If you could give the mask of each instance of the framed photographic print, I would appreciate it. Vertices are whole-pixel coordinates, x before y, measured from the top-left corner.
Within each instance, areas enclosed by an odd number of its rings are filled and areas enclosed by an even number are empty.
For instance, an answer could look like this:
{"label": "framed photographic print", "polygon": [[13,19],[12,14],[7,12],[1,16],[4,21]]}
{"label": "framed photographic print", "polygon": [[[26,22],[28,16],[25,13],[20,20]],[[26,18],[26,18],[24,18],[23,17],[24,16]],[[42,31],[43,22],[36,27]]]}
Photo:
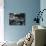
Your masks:
{"label": "framed photographic print", "polygon": [[9,16],[9,25],[25,25],[25,13],[13,14],[15,13],[10,13]]}

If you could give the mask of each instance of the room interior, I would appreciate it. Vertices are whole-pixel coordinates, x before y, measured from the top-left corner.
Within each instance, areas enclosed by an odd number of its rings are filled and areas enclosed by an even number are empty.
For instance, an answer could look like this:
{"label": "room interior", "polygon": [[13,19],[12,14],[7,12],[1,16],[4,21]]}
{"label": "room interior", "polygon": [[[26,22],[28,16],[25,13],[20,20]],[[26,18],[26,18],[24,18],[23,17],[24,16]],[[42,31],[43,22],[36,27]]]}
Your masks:
{"label": "room interior", "polygon": [[[35,17],[36,19],[37,15],[38,15],[38,18],[39,16],[41,17],[40,15],[37,14],[39,13],[39,10],[41,15],[41,11],[43,11],[45,9],[46,10],[46,7],[45,4],[46,4],[46,0],[2,0],[0,1],[0,29],[1,31],[0,31],[0,46],[46,46],[46,16],[45,16],[46,15],[46,11],[43,12],[43,14],[42,14],[42,19],[41,18],[39,19],[40,20],[39,23],[36,22],[37,20],[36,21],[33,21]],[[14,15],[17,15],[17,17],[15,17],[12,15],[13,18],[9,18],[9,13],[14,13]],[[20,15],[20,13],[24,13],[25,15],[24,15],[25,17],[21,17],[22,16],[22,14]],[[13,23],[10,25],[9,22],[12,21]],[[14,19],[14,21],[11,20]],[[8,20],[11,19],[10,21]],[[19,15],[20,17],[18,17]],[[14,18],[15,18],[15,19]],[[43,20],[43,21],[42,21]]]}

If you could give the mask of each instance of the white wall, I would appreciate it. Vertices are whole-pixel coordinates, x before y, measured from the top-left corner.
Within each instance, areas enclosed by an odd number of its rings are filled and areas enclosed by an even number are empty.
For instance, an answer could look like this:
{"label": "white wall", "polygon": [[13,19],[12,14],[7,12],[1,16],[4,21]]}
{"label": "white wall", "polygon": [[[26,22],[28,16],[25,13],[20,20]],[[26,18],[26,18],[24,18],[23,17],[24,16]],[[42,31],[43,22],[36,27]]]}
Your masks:
{"label": "white wall", "polygon": [[4,41],[4,10],[3,6],[4,6],[3,0],[0,0],[0,42]]}
{"label": "white wall", "polygon": [[[46,0],[40,0],[40,7],[41,11],[44,9],[46,9]],[[46,26],[46,11],[44,11],[43,14],[43,23],[41,20],[40,24],[44,26]]]}

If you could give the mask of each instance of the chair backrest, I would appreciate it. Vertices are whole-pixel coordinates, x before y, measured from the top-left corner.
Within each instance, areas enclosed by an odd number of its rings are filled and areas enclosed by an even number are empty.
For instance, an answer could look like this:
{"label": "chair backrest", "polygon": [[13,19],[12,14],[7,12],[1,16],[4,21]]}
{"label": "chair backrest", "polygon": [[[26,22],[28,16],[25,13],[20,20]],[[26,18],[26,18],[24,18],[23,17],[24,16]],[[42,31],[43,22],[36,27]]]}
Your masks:
{"label": "chair backrest", "polygon": [[[46,28],[45,28],[42,26],[38,25],[34,25],[33,27],[32,25],[32,33],[34,36],[34,43],[33,41],[34,46],[43,46],[45,44],[46,46]],[[42,42],[41,43],[41,41],[42,41]]]}

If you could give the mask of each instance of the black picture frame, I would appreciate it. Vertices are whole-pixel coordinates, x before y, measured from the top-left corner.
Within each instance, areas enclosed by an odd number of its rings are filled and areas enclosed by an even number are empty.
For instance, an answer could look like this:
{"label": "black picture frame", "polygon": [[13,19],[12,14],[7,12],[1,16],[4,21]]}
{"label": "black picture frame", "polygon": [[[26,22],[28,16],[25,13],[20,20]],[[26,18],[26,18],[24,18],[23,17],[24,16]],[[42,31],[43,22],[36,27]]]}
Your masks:
{"label": "black picture frame", "polygon": [[15,13],[10,13],[9,16],[9,25],[25,25],[25,13],[13,14]]}

